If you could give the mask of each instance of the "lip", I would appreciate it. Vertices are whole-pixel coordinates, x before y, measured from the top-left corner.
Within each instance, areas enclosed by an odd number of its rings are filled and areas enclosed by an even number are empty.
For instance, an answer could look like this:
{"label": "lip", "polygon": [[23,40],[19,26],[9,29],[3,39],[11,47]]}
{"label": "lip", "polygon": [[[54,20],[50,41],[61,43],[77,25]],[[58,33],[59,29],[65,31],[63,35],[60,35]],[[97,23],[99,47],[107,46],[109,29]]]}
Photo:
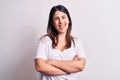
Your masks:
{"label": "lip", "polygon": [[60,24],[57,26],[61,27],[65,27],[67,25],[65,24]]}
{"label": "lip", "polygon": [[66,25],[59,25],[57,26],[61,29],[64,29]]}

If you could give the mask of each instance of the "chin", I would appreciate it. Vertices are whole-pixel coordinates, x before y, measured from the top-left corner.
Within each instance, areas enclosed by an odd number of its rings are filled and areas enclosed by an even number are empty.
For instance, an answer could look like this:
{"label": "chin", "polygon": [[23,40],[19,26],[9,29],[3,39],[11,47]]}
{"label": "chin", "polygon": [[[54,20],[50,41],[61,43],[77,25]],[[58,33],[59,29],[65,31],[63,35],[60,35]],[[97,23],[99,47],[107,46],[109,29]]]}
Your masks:
{"label": "chin", "polygon": [[59,31],[59,33],[66,33],[66,31]]}

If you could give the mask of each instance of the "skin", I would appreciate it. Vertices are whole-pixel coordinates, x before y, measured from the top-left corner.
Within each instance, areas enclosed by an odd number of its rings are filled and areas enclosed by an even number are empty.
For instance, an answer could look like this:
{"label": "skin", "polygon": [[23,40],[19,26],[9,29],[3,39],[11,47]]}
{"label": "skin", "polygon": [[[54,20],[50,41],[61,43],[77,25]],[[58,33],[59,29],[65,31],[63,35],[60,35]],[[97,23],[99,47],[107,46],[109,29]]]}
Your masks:
{"label": "skin", "polygon": [[[59,35],[64,34],[65,35],[68,28],[69,20],[66,14],[60,11],[56,11],[54,14],[53,19],[53,24],[58,32],[59,32]],[[63,35],[63,37],[64,37],[64,36]]]}
{"label": "skin", "polygon": [[[85,65],[86,61],[85,58],[81,57],[80,57],[77,55],[76,54],[72,60],[47,60],[39,58],[35,59],[35,66],[37,71],[45,74],[52,75],[63,75],[71,73],[78,72],[84,70]],[[56,47],[62,52],[65,48],[64,47],[66,43],[66,34],[68,27],[69,21],[68,16],[64,13],[60,11],[56,11],[53,17],[53,25],[54,25],[56,30],[57,30],[59,34],[58,35],[58,43]]]}
{"label": "skin", "polygon": [[72,73],[76,72],[81,71],[84,69],[85,65],[85,59],[81,57],[78,57],[78,55],[75,55],[73,59],[74,60],[47,60],[47,63],[52,65],[68,73]]}

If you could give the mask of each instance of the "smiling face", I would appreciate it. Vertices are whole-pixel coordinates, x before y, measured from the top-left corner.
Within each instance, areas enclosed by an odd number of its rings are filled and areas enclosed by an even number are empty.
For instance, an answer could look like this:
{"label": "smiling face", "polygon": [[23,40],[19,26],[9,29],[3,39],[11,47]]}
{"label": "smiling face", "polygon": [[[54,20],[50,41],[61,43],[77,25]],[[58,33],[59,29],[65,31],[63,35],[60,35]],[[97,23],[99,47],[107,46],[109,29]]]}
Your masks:
{"label": "smiling face", "polygon": [[55,28],[58,32],[59,34],[64,33],[66,33],[69,26],[69,19],[67,15],[68,14],[64,14],[66,13],[60,11],[56,11],[53,16],[53,24]]}

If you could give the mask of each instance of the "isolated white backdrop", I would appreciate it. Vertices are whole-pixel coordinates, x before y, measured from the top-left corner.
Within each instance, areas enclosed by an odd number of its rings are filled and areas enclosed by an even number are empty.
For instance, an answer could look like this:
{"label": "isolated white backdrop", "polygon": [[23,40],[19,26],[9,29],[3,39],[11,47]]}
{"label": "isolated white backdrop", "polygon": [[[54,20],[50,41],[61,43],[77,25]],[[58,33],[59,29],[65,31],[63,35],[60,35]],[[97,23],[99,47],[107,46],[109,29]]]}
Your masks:
{"label": "isolated white backdrop", "polygon": [[120,0],[0,0],[0,80],[37,80],[39,79],[38,74],[35,70],[34,65],[34,57],[36,50],[39,37],[45,33],[46,33],[46,28],[48,19],[48,15],[50,10],[52,6],[59,4],[61,4],[67,7],[71,15],[73,23],[73,30],[72,34],[78,36],[82,41],[84,45],[86,53],[87,61],[86,69],[82,72],[81,71],[80,77],[79,75],[80,80],[120,80],[120,48]]}

